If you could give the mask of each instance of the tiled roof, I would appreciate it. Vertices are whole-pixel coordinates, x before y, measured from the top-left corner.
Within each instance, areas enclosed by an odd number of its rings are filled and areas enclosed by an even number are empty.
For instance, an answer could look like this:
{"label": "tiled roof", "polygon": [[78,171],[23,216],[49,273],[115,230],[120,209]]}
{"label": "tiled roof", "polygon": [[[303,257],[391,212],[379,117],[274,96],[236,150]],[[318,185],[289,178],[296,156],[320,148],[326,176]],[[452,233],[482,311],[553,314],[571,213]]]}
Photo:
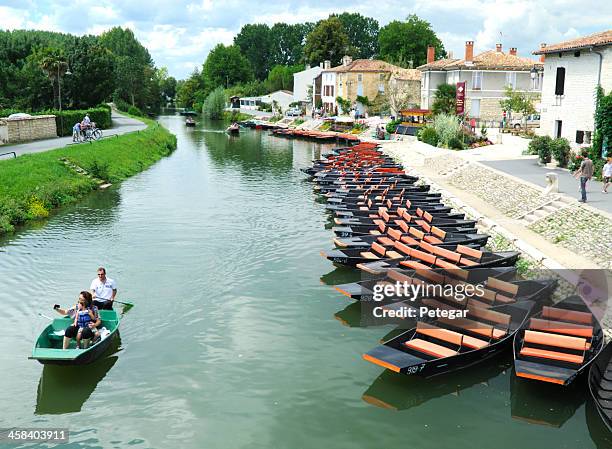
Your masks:
{"label": "tiled roof", "polygon": [[534,67],[542,67],[542,64],[535,60],[494,50],[490,50],[476,55],[473,59],[472,64],[467,64],[465,60],[456,60],[446,59],[435,61],[433,63],[424,65],[419,67],[420,70],[456,70],[460,69],[467,70],[530,70]]}
{"label": "tiled roof", "polygon": [[604,31],[579,38],[562,42],[544,47],[537,51],[534,51],[533,54],[543,54],[567,50],[571,50],[591,47],[608,45],[612,44],[612,30]]}
{"label": "tiled roof", "polygon": [[452,59],[446,58],[444,59],[440,59],[428,64],[422,65],[417,68],[420,70],[443,70],[446,66],[455,62],[460,61],[457,59]]}
{"label": "tiled roof", "polygon": [[356,59],[346,66],[342,65],[328,69],[324,69],[323,72],[394,72],[402,68],[380,60]]}
{"label": "tiled roof", "polygon": [[392,77],[398,80],[409,81],[421,81],[421,71],[416,69],[403,69],[401,68],[392,73]]}

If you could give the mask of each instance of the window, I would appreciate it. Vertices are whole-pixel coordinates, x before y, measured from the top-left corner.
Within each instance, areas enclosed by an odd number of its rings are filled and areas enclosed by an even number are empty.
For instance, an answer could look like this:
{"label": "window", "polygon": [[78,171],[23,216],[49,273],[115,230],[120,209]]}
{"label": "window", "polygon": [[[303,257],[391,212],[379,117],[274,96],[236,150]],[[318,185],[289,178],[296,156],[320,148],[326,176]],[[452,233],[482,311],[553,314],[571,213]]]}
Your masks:
{"label": "window", "polygon": [[380,83],[378,87],[378,90],[380,93],[384,93],[385,91],[384,83]]}
{"label": "window", "polygon": [[580,57],[580,53],[581,55],[580,51],[576,51],[575,53],[574,51],[574,57]]}
{"label": "window", "polygon": [[555,95],[564,95],[565,70],[566,69],[562,67],[558,67],[556,73]]}
{"label": "window", "polygon": [[554,132],[555,138],[561,138],[562,128],[562,121],[560,120],[556,120],[555,123],[555,134]]}
{"label": "window", "polygon": [[584,143],[587,144],[591,144],[591,131],[585,131],[584,138]]}
{"label": "window", "polygon": [[380,73],[382,74],[379,74],[379,81],[384,81],[385,77],[384,73]]}
{"label": "window", "polygon": [[538,90],[540,87],[540,74],[537,74],[532,80],[532,90]]}
{"label": "window", "polygon": [[482,71],[473,71],[472,74],[472,89],[477,90],[483,89],[482,88]]}
{"label": "window", "polygon": [[512,88],[514,88],[516,85],[516,72],[506,72],[506,85]]}
{"label": "window", "polygon": [[585,143],[584,142],[584,131],[576,131],[576,135],[575,142],[579,144]]}
{"label": "window", "polygon": [[471,117],[478,118],[480,117],[480,99],[472,99],[471,102],[471,106],[469,114]]}
{"label": "window", "polygon": [[358,82],[362,82],[363,80],[363,76],[362,74],[358,74],[357,76]]}

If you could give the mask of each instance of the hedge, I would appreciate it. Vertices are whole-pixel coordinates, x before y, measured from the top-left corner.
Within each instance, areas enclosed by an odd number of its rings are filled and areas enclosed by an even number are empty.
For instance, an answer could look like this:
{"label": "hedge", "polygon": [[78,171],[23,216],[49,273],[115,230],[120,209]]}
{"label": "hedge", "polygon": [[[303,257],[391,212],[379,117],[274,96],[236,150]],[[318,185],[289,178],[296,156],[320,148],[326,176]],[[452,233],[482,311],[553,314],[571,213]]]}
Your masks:
{"label": "hedge", "polygon": [[52,114],[56,116],[56,121],[57,131],[59,136],[67,136],[72,135],[72,128],[77,122],[81,122],[86,114],[88,114],[92,122],[95,122],[97,127],[101,129],[107,129],[112,126],[111,113],[107,108],[101,107],[84,110],[72,110],[52,111],[45,112],[48,114]]}

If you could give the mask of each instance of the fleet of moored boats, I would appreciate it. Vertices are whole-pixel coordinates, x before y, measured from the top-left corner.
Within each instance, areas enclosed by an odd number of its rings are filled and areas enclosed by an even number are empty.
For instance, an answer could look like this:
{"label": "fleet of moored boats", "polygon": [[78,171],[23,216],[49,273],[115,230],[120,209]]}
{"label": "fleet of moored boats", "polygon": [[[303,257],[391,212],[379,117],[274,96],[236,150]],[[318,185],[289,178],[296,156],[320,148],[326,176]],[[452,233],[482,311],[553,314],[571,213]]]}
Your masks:
{"label": "fleet of moored boats", "polygon": [[[520,253],[513,251],[489,251],[484,248],[490,236],[477,232],[474,221],[442,204],[440,194],[431,192],[429,185],[418,183],[418,178],[406,174],[402,166],[383,154],[374,143],[358,143],[353,146],[336,149],[303,170],[314,184],[314,190],[326,200],[326,209],[333,217],[336,249],[320,253],[335,265],[358,268],[368,277],[360,282],[336,285],[336,290],[361,304],[361,315],[381,324],[397,323],[400,327],[378,346],[363,355],[365,360],[397,373],[430,377],[475,365],[509,347],[513,347],[515,375],[521,378],[567,387],[582,372],[589,371],[589,387],[598,411],[608,428],[612,431],[612,344],[605,345],[601,324],[580,296],[573,295],[553,304],[551,296],[557,287],[556,279],[518,280],[515,265]],[[405,299],[392,289],[382,298],[375,296],[386,287],[394,285],[427,286],[482,286],[478,293],[459,298],[456,294],[440,293]]]}

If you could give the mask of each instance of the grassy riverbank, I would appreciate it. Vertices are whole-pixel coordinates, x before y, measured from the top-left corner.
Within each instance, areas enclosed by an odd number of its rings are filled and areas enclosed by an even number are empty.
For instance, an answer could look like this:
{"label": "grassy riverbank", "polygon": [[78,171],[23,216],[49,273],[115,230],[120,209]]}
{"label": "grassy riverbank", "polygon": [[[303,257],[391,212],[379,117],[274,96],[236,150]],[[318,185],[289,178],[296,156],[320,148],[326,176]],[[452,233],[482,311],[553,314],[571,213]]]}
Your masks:
{"label": "grassy riverbank", "polygon": [[[98,187],[98,179],[111,182],[118,182],[144,170],[165,156],[169,155],[176,147],[176,137],[153,120],[141,119],[149,126],[142,131],[109,138],[90,144],[81,144],[39,153],[23,155],[18,158],[0,161],[0,234],[13,231],[15,226],[29,221],[47,217],[50,211],[63,205],[73,202]],[[74,166],[80,167],[89,173],[83,174],[74,170]]]}

